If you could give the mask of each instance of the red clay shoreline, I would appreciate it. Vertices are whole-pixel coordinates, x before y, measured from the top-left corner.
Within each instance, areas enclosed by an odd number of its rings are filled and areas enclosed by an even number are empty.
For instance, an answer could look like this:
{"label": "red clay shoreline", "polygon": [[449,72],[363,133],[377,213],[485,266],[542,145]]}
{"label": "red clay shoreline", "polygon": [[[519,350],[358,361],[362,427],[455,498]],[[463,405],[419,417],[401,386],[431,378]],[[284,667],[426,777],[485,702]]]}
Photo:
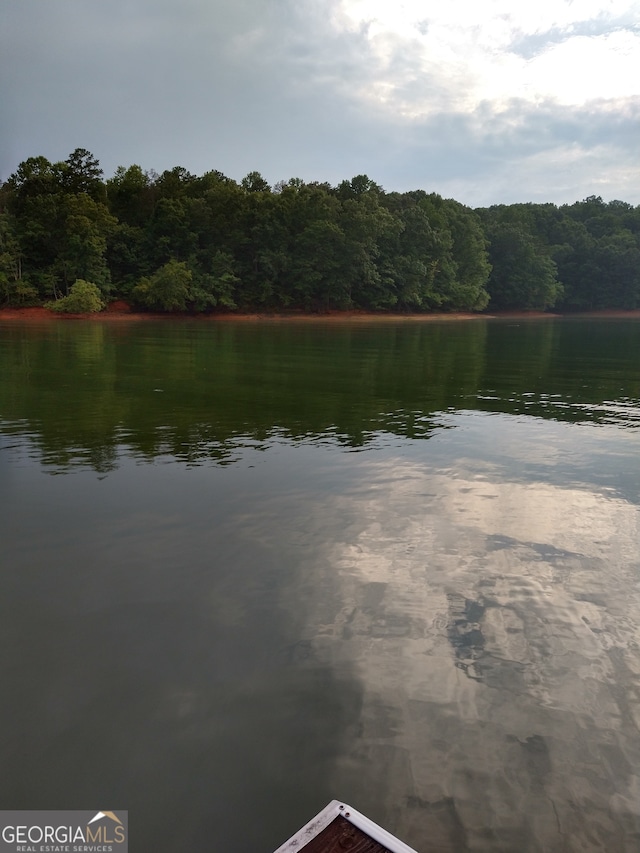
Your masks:
{"label": "red clay shoreline", "polygon": [[564,314],[535,311],[521,311],[482,313],[461,312],[441,313],[380,313],[354,310],[348,311],[330,311],[325,313],[285,312],[220,313],[202,314],[136,312],[125,302],[119,301],[110,304],[103,312],[88,314],[62,314],[42,307],[0,308],[0,322],[18,320],[24,322],[40,322],[86,320],[97,322],[197,320],[203,322],[287,322],[294,321],[328,323],[361,322],[434,322],[490,319],[531,320],[567,317],[584,318],[640,319],[640,309],[622,310],[605,310]]}

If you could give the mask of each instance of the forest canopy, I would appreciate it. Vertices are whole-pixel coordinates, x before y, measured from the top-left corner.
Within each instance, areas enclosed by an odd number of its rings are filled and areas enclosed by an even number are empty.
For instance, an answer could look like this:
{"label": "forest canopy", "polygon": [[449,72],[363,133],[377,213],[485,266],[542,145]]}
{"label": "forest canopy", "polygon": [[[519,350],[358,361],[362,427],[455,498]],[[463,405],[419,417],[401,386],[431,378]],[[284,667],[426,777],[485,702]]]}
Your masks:
{"label": "forest canopy", "polygon": [[271,187],[259,172],[251,172],[239,183],[214,170],[197,177],[180,166],[159,174],[136,165],[121,167],[106,181],[97,158],[79,147],[64,162],[52,163],[42,156],[26,159],[0,188],[0,304],[23,306],[68,299],[76,282],[95,285],[97,303],[122,298],[145,310],[164,311],[304,310],[320,312],[339,309],[404,312],[509,310],[557,310],[632,309],[640,307],[640,207],[593,196],[571,205],[537,204],[500,205],[476,210],[424,190],[389,193],[364,174],[334,186],[292,178]]}

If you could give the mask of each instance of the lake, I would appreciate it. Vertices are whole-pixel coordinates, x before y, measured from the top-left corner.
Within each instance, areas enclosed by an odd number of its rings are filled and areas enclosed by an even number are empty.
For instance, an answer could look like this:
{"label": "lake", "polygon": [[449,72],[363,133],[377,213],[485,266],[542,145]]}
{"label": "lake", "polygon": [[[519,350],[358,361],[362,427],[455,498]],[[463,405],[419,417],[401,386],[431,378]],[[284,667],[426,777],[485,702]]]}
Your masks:
{"label": "lake", "polygon": [[5,809],[128,809],[133,850],[269,853],[333,798],[343,799],[421,851],[638,851],[640,841],[640,321],[551,318],[536,320],[329,322],[101,321],[0,322],[0,677],[0,802]]}

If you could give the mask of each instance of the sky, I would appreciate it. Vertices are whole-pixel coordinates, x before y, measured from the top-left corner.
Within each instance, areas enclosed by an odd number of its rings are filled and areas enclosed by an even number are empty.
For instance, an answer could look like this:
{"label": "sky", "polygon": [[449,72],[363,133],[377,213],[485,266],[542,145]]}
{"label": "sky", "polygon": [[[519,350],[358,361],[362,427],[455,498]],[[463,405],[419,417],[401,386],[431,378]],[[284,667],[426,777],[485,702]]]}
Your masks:
{"label": "sky", "polygon": [[53,161],[64,160],[76,147],[88,148],[99,160],[107,179],[120,164],[158,172],[180,165],[197,175],[216,169],[237,180],[256,169],[272,184],[293,177],[335,183],[365,173],[388,192],[425,189],[474,207],[527,201],[569,203],[594,195],[640,204],[640,0],[437,0],[39,0],[2,0],[0,11],[0,180],[5,180],[26,157],[42,155]]}

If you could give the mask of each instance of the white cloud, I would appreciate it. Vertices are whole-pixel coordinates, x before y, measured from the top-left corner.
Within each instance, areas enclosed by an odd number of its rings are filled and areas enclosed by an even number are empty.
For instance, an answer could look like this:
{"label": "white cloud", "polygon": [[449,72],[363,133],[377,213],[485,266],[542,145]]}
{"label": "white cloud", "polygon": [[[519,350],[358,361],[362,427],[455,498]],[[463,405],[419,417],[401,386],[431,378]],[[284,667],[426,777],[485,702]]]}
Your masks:
{"label": "white cloud", "polygon": [[577,36],[553,47],[531,61],[532,78],[538,84],[538,93],[555,95],[559,102],[567,104],[580,104],[596,98],[616,98],[637,95],[640,76],[640,32],[618,31],[595,37]]}
{"label": "white cloud", "polygon": [[[533,101],[551,97],[564,104],[579,105],[592,99],[635,95],[640,74],[640,27],[640,5],[622,0],[613,0],[605,5],[588,1],[578,4],[545,0],[516,7],[510,2],[495,0],[485,3],[456,0],[429,10],[426,18],[424,3],[410,0],[395,6],[383,0],[344,0],[332,16],[337,30],[365,34],[370,50],[372,79],[358,90],[360,97],[385,105],[398,114],[410,118],[423,117],[442,109],[444,99],[450,109],[471,112],[484,100],[501,102],[517,96]],[[539,51],[529,59],[516,48],[527,38],[536,37]],[[410,66],[405,60],[399,75],[397,56],[412,57]]]}

